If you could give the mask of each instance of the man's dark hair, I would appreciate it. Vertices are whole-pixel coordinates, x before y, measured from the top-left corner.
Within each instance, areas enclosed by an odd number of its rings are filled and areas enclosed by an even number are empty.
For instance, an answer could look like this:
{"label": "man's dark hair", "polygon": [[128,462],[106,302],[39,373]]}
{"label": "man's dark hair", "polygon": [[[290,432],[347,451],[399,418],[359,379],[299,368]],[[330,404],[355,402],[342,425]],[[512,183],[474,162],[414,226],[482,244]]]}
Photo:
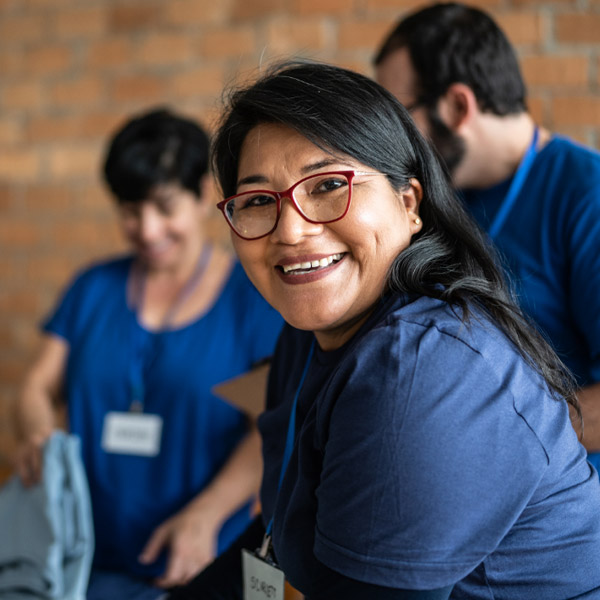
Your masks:
{"label": "man's dark hair", "polygon": [[392,53],[402,48],[407,49],[418,80],[417,103],[432,107],[453,83],[464,83],[473,90],[481,110],[501,116],[519,113],[526,110],[526,91],[514,49],[502,31],[489,15],[475,8],[456,3],[438,3],[418,11],[401,20],[383,43],[374,60],[375,65],[379,65]]}
{"label": "man's dark hair", "polygon": [[136,116],[126,123],[114,136],[109,145],[104,165],[104,175],[107,183],[118,202],[139,202],[145,199],[154,186],[167,183],[175,183],[199,197],[201,180],[208,170],[210,142],[207,135],[201,127],[193,121],[174,114],[165,109],[161,108]]}
{"label": "man's dark hair", "polygon": [[544,375],[551,388],[577,406],[571,377],[547,342],[537,333],[514,302],[491,248],[480,230],[467,214],[452,190],[447,174],[430,146],[419,133],[408,112],[389,92],[372,80],[352,71],[329,65],[306,62],[291,62],[276,66],[253,84],[230,94],[222,121],[214,141],[212,161],[225,197],[236,193],[239,163],[244,141],[251,130],[260,124],[275,123],[290,127],[333,156],[342,153],[386,175],[394,190],[406,190],[412,178],[419,180],[424,192],[418,211],[423,223],[422,230],[412,238],[411,244],[398,255],[391,267],[387,283],[389,292],[416,294],[439,298],[462,309],[465,322],[469,320],[470,308],[477,306],[488,314],[515,344],[525,358]]}

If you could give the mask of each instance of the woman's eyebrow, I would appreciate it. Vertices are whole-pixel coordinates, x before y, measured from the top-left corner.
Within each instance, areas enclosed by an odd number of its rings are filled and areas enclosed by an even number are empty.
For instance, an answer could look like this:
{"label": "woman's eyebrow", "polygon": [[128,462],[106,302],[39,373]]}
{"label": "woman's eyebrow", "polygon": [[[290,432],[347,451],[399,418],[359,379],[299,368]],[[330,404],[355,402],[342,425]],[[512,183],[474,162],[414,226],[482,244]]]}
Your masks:
{"label": "woman's eyebrow", "polygon": [[246,184],[265,183],[267,182],[267,178],[265,176],[256,174],[258,175],[250,175],[239,180],[238,179],[237,186]]}
{"label": "woman's eyebrow", "polygon": [[[311,173],[332,165],[339,165],[344,163],[340,159],[334,157],[325,159],[306,165],[300,169],[300,174],[309,174]],[[237,186],[249,184],[266,183],[268,182],[268,178],[263,175],[257,174],[252,174],[237,181]]]}
{"label": "woman's eyebrow", "polygon": [[336,165],[340,164],[340,159],[333,157],[325,159],[310,164],[305,166],[301,168],[301,173],[308,174],[323,168],[328,167],[334,164]]}

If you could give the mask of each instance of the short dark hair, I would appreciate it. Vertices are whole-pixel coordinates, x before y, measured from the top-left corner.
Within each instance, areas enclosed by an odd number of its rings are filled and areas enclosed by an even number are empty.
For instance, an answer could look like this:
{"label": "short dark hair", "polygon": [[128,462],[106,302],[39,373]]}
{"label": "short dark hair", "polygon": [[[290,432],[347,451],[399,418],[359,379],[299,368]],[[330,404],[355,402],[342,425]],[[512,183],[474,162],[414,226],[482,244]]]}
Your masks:
{"label": "short dark hair", "polygon": [[154,186],[166,183],[175,183],[199,197],[201,180],[208,170],[210,142],[207,135],[201,127],[193,121],[175,114],[164,108],[158,108],[132,118],[115,134],[109,144],[104,164],[104,175],[107,183],[118,202],[139,202],[145,199]]}
{"label": "short dark hair", "polygon": [[381,64],[390,54],[402,48],[407,49],[418,80],[418,102],[427,106],[433,106],[452,84],[459,82],[467,85],[473,90],[481,110],[501,116],[523,112],[526,108],[526,90],[514,49],[502,31],[490,16],[481,10],[458,3],[438,3],[418,11],[401,20],[384,41],[374,60],[375,65]]}
{"label": "short dark hair", "polygon": [[239,161],[244,140],[253,127],[266,123],[282,124],[295,130],[321,148],[333,154],[342,153],[386,175],[395,190],[405,189],[414,177],[421,183],[424,194],[418,211],[424,225],[410,245],[397,256],[390,270],[387,289],[391,292],[423,295],[439,298],[461,308],[465,319],[469,319],[469,308],[475,305],[483,309],[505,332],[526,359],[540,371],[555,391],[577,406],[570,376],[554,352],[529,323],[514,302],[491,248],[480,230],[467,214],[452,190],[448,176],[430,146],[419,133],[407,111],[389,92],[372,80],[352,71],[329,65],[309,62],[289,62],[276,66],[248,87],[232,91],[213,145],[213,165],[225,197],[236,193]]}

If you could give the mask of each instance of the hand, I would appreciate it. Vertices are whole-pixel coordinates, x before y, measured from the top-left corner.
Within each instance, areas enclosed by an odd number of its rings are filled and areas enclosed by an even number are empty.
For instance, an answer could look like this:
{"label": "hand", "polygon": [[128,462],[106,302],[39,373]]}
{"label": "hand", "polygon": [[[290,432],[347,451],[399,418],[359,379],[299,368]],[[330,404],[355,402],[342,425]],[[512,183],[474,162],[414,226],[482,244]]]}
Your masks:
{"label": "hand", "polygon": [[164,588],[185,584],[213,560],[216,553],[218,527],[217,520],[207,511],[197,506],[190,505],[163,523],[154,531],[139,558],[140,562],[147,564],[154,562],[163,548],[168,547],[169,551],[166,572],[153,583],[158,586]]}
{"label": "hand", "polygon": [[17,474],[25,487],[30,487],[38,483],[41,479],[42,475],[43,453],[43,447],[50,435],[51,434],[38,434],[30,436],[29,438],[20,442],[17,447],[14,459],[14,467]]}

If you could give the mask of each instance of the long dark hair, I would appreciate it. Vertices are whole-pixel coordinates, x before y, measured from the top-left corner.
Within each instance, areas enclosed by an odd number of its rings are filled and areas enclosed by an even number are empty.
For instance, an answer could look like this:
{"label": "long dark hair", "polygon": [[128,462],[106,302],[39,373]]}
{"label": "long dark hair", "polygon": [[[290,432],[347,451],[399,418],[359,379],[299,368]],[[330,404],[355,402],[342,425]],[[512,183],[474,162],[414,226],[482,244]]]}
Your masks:
{"label": "long dark hair", "polygon": [[458,82],[466,84],[473,90],[481,110],[498,115],[516,114],[526,110],[526,90],[515,52],[505,35],[489,15],[476,8],[458,3],[437,3],[415,12],[400,21],[385,39],[374,60],[374,65],[379,65],[391,54],[401,48],[407,48],[418,80],[417,101],[432,108],[452,84]]}
{"label": "long dark hair", "polygon": [[467,214],[453,192],[446,172],[428,144],[419,133],[406,110],[390,93],[373,81],[355,72],[321,63],[293,62],[278,65],[250,87],[231,92],[225,113],[213,144],[213,165],[225,197],[235,193],[241,147],[249,131],[260,123],[281,123],[294,129],[321,148],[331,152],[341,152],[386,175],[395,190],[405,189],[413,177],[422,184],[423,194],[419,214],[423,222],[422,230],[412,238],[411,245],[397,256],[389,272],[388,291],[405,292],[438,298],[462,309],[463,319],[468,323],[471,313],[469,307],[475,305],[483,309],[509,337],[527,361],[543,375],[554,392],[568,401],[579,411],[571,375],[548,344],[529,323],[515,303],[492,250],[483,234]]}

